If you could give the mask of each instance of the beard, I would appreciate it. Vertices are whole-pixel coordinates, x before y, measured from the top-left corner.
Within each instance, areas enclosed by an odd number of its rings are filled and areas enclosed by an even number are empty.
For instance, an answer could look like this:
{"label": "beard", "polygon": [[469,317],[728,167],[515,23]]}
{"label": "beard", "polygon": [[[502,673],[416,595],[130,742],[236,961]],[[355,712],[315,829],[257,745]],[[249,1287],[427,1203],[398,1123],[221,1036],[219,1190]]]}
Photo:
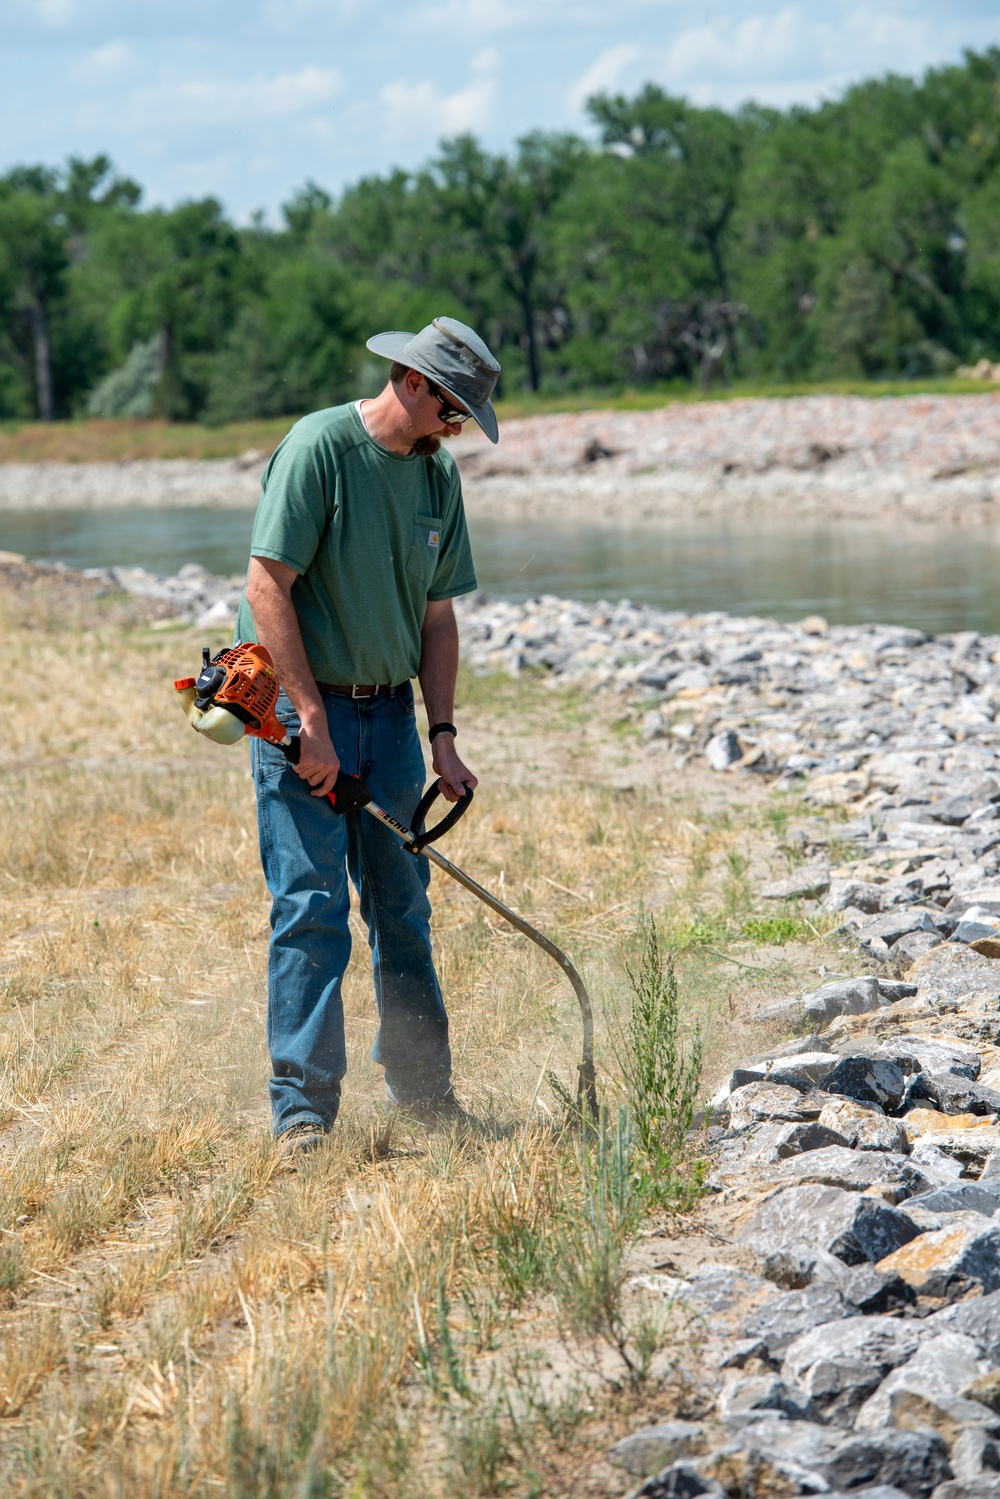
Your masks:
{"label": "beard", "polygon": [[442,440],[440,436],[434,435],[429,435],[418,438],[410,449],[412,454],[418,456],[434,456],[441,448]]}

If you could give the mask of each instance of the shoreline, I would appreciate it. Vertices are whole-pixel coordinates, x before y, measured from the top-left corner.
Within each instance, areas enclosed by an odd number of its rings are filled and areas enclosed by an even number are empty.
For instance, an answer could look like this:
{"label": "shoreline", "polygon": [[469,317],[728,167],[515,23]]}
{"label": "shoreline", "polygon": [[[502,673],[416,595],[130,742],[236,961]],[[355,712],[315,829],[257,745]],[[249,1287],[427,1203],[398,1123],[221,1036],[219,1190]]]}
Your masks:
{"label": "shoreline", "polygon": [[[516,520],[545,518],[601,522],[784,519],[982,526],[1000,523],[1000,393],[980,396],[845,397],[747,398],[719,404],[675,405],[644,412],[591,411],[526,418],[505,422],[498,448],[471,432],[451,448],[460,468],[469,516]],[[149,459],[117,463],[0,464],[0,511],[184,507],[248,508],[255,505],[267,452],[254,451],[232,460]]]}

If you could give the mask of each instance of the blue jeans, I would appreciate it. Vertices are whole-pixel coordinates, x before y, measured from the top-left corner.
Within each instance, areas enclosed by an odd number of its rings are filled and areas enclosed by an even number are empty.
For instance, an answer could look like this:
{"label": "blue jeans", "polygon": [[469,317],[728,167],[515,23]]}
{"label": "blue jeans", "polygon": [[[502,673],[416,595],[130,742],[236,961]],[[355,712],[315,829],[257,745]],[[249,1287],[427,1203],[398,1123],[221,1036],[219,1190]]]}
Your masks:
{"label": "blue jeans", "polygon": [[[341,985],[351,951],[348,874],[359,893],[361,913],[368,929],[379,1023],[372,1059],[383,1066],[390,1096],[401,1103],[439,1096],[449,1091],[451,1066],[447,1015],[433,964],[430,939],[429,864],[404,852],[400,839],[363,810],[338,816],[326,798],[316,798],[277,748],[255,738],[252,750],[262,865],[272,900],[268,980],[267,1036],[273,1074],[269,1086],[275,1135],[303,1122],[330,1129],[338,1112],[342,1079],[347,1069]],[[408,826],[423,790],[424,766],[415,720],[412,688],[408,682],[392,692],[360,700],[326,691],[323,695],[332,740],[345,772],[362,777],[378,802]],[[282,692],[277,714],[294,734],[300,727],[295,710]]]}

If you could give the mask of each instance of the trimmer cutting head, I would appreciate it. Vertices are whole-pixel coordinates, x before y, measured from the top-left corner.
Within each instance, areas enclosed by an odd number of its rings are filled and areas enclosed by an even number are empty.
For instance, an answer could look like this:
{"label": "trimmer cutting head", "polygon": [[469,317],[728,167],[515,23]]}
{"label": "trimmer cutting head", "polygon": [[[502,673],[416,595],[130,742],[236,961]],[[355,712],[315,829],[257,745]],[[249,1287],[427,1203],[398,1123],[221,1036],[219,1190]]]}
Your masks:
{"label": "trimmer cutting head", "polygon": [[198,678],[189,677],[175,680],[174,687],[180,697],[185,714],[195,730],[218,743],[232,744],[246,734],[280,744],[287,736],[287,729],[274,715],[280,686],[269,652],[262,645],[237,643],[210,658],[208,647],[203,649],[203,668]]}

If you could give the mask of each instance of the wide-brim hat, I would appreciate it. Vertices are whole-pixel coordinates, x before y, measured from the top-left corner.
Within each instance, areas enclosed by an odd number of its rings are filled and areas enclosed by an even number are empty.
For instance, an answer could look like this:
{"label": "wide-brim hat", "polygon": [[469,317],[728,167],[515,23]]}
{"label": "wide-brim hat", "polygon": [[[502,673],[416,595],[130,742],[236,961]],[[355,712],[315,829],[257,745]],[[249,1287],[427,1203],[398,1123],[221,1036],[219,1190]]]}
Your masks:
{"label": "wide-brim hat", "polygon": [[429,377],[471,414],[492,443],[498,442],[498,423],[490,398],[501,372],[500,365],[474,330],[454,318],[438,317],[416,334],[405,332],[385,332],[367,339],[366,347],[377,355],[406,365]]}

